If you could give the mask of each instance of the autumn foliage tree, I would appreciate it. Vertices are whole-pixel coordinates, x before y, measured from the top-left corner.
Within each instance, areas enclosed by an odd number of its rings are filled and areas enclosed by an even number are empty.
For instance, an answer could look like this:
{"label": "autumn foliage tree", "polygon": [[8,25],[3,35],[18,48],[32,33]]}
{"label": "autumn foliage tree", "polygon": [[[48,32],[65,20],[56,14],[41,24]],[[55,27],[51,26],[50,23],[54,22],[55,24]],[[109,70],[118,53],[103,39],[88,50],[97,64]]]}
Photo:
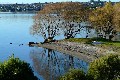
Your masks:
{"label": "autumn foliage tree", "polygon": [[94,10],[93,11],[89,18],[89,19],[91,23],[98,33],[98,34],[103,35],[101,36],[107,38],[108,35],[108,39],[110,39],[111,41],[111,39],[118,29],[119,26],[119,30],[120,29],[119,25],[120,27],[120,21],[119,23],[120,19],[120,14],[119,16],[120,12],[120,9],[119,4],[112,5],[111,2],[107,2],[109,3],[106,3],[104,7],[100,8],[102,7],[100,7]]}
{"label": "autumn foliage tree", "polygon": [[115,12],[114,17],[114,21],[113,19],[115,28],[116,31],[120,31],[120,3],[118,3],[114,5],[114,14]]}
{"label": "autumn foliage tree", "polygon": [[52,39],[56,36],[63,32],[63,33],[66,39],[67,38],[74,38],[76,34],[79,34],[82,27],[80,26],[80,22],[84,21],[86,20],[88,15],[86,14],[87,12],[86,13],[87,9],[86,11],[87,8],[81,4],[77,2],[62,2],[58,3],[54,3],[46,5],[42,10],[38,12],[34,18],[34,24],[31,28],[31,32],[34,36],[35,34],[39,35],[39,34],[43,36],[45,40]]}

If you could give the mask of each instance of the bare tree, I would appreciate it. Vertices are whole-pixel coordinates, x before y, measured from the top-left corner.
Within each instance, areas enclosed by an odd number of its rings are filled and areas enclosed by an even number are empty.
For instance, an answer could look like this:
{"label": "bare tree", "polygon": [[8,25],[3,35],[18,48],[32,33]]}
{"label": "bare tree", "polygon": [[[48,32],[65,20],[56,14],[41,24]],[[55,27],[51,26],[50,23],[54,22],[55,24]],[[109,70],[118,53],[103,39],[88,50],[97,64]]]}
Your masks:
{"label": "bare tree", "polygon": [[62,27],[64,34],[65,38],[70,39],[68,38],[73,38],[78,34],[80,34],[81,29],[85,27],[83,26],[81,26],[80,23],[83,22],[87,21],[88,19],[88,14],[89,10],[88,7],[87,7],[83,5],[78,2],[66,2],[68,3],[64,3],[63,6],[64,6],[61,12],[61,15],[65,21],[64,24],[64,26]]}
{"label": "bare tree", "polygon": [[87,8],[81,4],[77,2],[63,2],[59,3],[54,3],[46,5],[34,18],[34,24],[31,28],[31,34],[36,35],[34,34],[41,35],[42,35],[45,40],[45,41],[49,42],[49,40],[53,40],[53,38],[63,32],[60,31],[63,31],[65,38],[73,38],[78,34],[80,33],[80,29],[83,27],[80,26],[80,22],[84,21],[86,20],[88,15],[87,14]]}
{"label": "bare tree", "polygon": [[38,35],[42,35],[45,40],[45,41],[52,40],[53,40],[53,39],[55,36],[60,34],[59,31],[60,33],[59,29],[60,31],[60,23],[59,19],[60,19],[57,15],[53,14],[41,14],[43,15],[37,14],[35,18],[34,19],[34,24],[31,28],[31,32],[33,35],[37,34]]}

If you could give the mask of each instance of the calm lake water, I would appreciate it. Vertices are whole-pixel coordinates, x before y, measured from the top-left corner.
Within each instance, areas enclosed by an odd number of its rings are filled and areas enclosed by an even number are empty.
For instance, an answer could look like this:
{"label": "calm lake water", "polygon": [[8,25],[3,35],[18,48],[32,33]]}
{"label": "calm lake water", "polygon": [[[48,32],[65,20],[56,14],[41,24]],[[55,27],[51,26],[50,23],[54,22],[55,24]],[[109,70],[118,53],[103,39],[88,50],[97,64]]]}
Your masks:
{"label": "calm lake water", "polygon": [[[83,61],[78,58],[71,56],[67,54],[61,53],[57,51],[54,51],[49,49],[34,47],[30,47],[27,45],[30,41],[35,42],[42,42],[43,40],[43,38],[41,36],[37,37],[30,35],[29,28],[33,25],[33,21],[32,16],[33,18],[34,14],[6,14],[2,13],[1,15],[0,13],[0,62],[2,62],[6,60],[13,54],[17,57],[29,63],[33,69],[36,76],[41,80],[54,80],[61,75],[68,71],[68,69],[73,68],[80,68],[84,70],[86,72],[88,67],[88,63],[87,63]],[[61,39],[64,37],[57,36],[56,39]],[[85,36],[83,35],[81,34],[81,36]],[[11,43],[13,44],[10,44]],[[21,45],[22,44],[24,45]]]}

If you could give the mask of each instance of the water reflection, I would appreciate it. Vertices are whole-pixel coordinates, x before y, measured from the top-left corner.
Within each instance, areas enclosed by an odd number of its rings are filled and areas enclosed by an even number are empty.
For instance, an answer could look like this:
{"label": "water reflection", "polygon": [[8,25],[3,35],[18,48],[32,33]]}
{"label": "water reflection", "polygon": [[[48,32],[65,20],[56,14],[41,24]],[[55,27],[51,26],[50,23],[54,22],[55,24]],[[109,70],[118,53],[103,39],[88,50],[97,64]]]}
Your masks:
{"label": "water reflection", "polygon": [[[87,70],[87,68],[88,64],[82,61],[77,58],[64,54],[60,53],[56,51],[49,50],[41,48],[33,48],[35,47],[30,48],[27,46],[28,42],[39,42],[39,41],[43,42],[44,40],[41,36],[37,37],[36,36],[34,37],[29,34],[29,29],[31,25],[32,27],[33,21],[32,16],[33,18],[34,14],[0,14],[0,37],[1,41],[0,46],[0,53],[1,51],[0,57],[0,61],[3,62],[3,61],[8,59],[8,57],[12,55],[14,53],[16,58],[17,57],[20,58],[20,59],[26,61],[24,62],[30,63],[31,67],[34,63],[34,67],[36,71],[40,76],[41,78],[39,79],[43,80],[42,79],[41,75],[42,76],[46,79],[44,80],[55,80],[55,78],[64,73],[70,68],[72,67],[77,68],[81,68],[81,66],[83,70]],[[64,37],[64,35],[59,35],[61,36],[56,36],[55,39],[63,39]],[[86,34],[82,33],[77,37],[83,37],[82,34],[84,35]],[[31,59],[29,58],[29,54],[30,52]],[[24,45],[19,45],[22,44]],[[32,62],[31,60],[32,58]],[[10,44],[11,43],[13,44]]]}
{"label": "water reflection", "polygon": [[85,72],[87,71],[88,63],[87,63],[83,61],[78,58],[71,56],[67,54],[60,53],[60,52],[49,49],[41,48],[34,48],[34,49],[32,48],[31,52],[30,50],[30,55],[33,62],[33,66],[38,74],[42,76],[42,78],[43,76],[45,80],[55,80],[60,76],[64,74],[66,72],[71,68],[79,68],[85,71]]}

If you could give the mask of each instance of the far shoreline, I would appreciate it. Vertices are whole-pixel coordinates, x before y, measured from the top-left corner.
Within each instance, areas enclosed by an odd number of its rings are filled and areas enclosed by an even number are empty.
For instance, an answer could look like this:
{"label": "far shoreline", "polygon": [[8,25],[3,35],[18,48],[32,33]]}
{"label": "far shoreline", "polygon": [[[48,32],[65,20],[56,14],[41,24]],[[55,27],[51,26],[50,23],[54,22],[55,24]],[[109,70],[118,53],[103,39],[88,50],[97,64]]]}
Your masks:
{"label": "far shoreline", "polygon": [[36,14],[38,11],[33,12],[35,11],[29,11],[27,12],[0,12],[0,14]]}

